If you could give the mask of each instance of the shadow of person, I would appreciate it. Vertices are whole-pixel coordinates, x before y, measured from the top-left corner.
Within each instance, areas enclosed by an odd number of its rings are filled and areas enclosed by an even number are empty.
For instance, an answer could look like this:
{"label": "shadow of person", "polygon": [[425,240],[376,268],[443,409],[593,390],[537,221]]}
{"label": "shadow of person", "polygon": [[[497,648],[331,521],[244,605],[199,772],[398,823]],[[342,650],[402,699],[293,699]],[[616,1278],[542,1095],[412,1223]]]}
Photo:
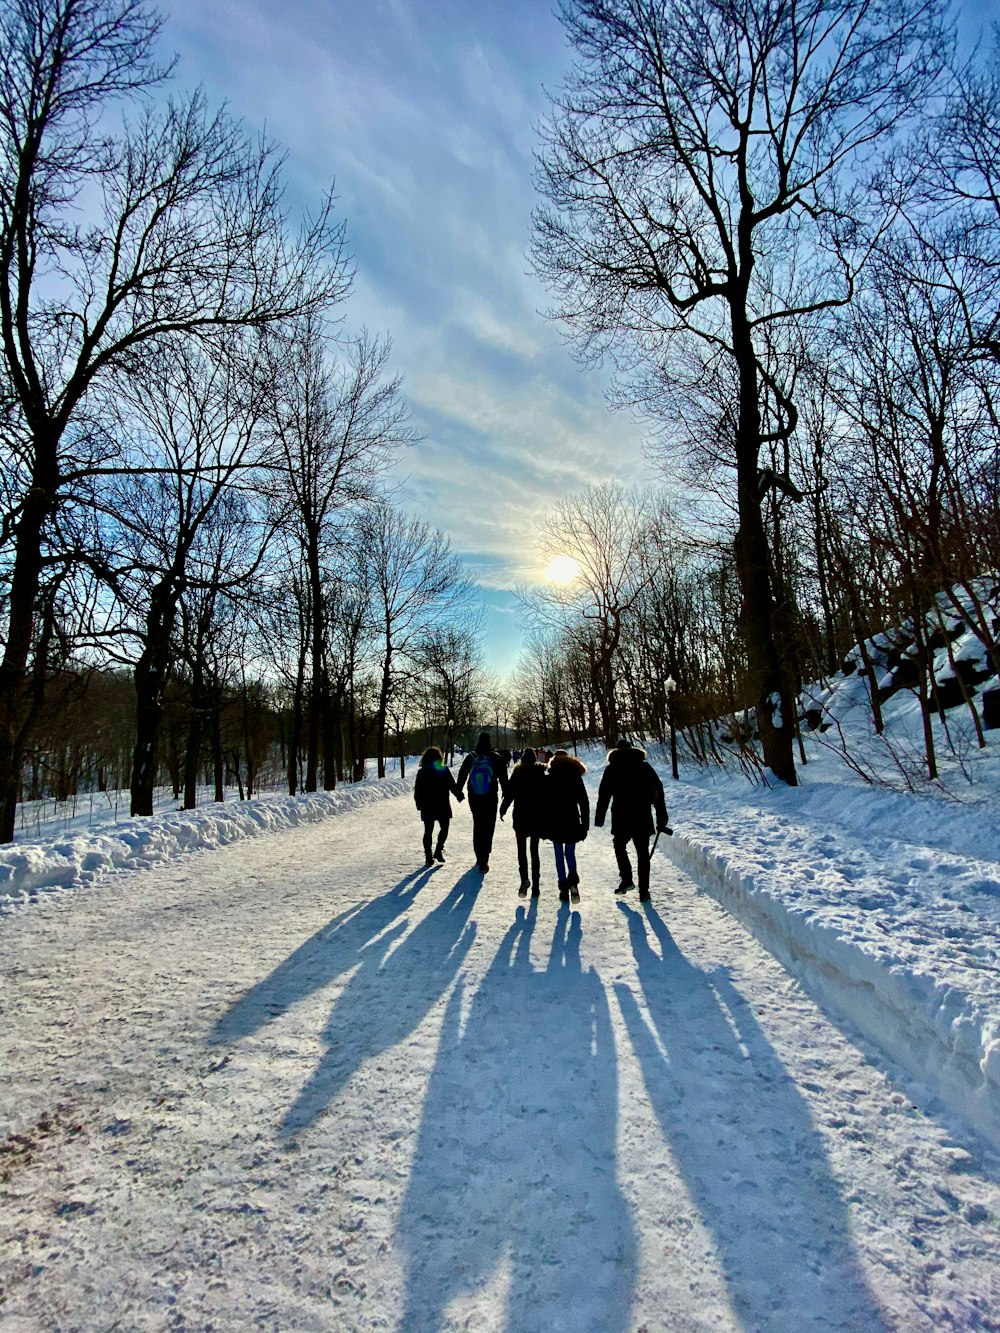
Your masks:
{"label": "shadow of person", "polygon": [[469,919],[483,879],[477,870],[466,871],[445,898],[407,933],[402,922],[368,942],[358,952],[358,966],[337,999],[322,1035],[324,1054],[280,1124],[282,1136],[293,1137],[312,1124],[366,1059],[392,1047],[412,1032],[452,982],[475,938],[475,925]]}
{"label": "shadow of person", "polygon": [[[704,1224],[713,1235],[734,1310],[745,1327],[759,1333],[854,1330],[876,1333],[887,1328],[856,1259],[846,1207],[805,1101],[744,1000],[722,968],[708,974],[689,963],[655,910],[647,905],[643,914],[619,903],[627,919],[638,976],[649,1017],[647,1022],[629,988],[618,983],[615,991],[655,1111]],[[659,948],[651,947],[647,925]]]}
{"label": "shadow of person", "polygon": [[476,1300],[495,1300],[483,1290],[505,1284],[506,1326],[511,1331],[572,1329],[619,1333],[628,1327],[636,1260],[636,1241],[616,1173],[617,1071],[607,998],[597,973],[580,965],[580,915],[560,907],[546,966],[537,971],[529,956],[538,907],[533,900],[527,911],[522,906],[462,1018],[465,995],[461,981],[450,999],[442,1028],[436,1064],[428,1088],[416,1153],[395,1239],[406,1269],[406,1312],[398,1327],[412,1333],[439,1330],[450,1305],[474,1327],[483,1325]]}
{"label": "shadow of person", "polygon": [[208,1037],[209,1045],[224,1044],[251,1035],[307,997],[356,965],[363,949],[411,906],[420,890],[433,872],[433,868],[423,868],[402,878],[389,892],[352,907],[330,921],[297,948],[274,969],[246,992],[217,1020]]}

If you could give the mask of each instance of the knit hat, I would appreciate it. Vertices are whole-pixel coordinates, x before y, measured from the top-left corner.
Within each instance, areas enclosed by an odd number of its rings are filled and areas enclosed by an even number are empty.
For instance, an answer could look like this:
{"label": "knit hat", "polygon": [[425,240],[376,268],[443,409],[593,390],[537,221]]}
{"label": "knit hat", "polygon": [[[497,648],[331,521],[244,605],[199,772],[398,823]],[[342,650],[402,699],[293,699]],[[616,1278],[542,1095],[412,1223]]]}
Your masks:
{"label": "knit hat", "polygon": [[632,748],[631,744],[627,738],[623,737],[617,742],[614,748],[617,750],[628,750]]}
{"label": "knit hat", "polygon": [[492,741],[489,733],[485,731],[480,733],[476,743],[475,749],[477,753],[482,754],[490,753],[492,749]]}

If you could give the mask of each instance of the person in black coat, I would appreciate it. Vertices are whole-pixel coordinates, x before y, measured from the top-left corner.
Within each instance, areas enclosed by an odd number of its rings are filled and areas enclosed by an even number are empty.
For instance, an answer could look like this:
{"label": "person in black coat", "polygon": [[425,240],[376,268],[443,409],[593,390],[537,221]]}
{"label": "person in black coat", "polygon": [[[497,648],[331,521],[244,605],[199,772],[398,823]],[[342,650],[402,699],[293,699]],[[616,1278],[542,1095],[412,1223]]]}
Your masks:
{"label": "person in black coat", "polygon": [[[465,799],[451,771],[444,763],[442,752],[437,746],[430,746],[423,752],[414,784],[414,800],[424,824],[423,844],[426,866],[445,861],[444,848],[448,834],[452,811],[449,797],[453,792],[459,802]],[[433,827],[436,821],[439,825],[437,842],[432,855]]]}
{"label": "person in black coat", "polygon": [[[498,811],[502,820],[508,809],[513,805],[512,821],[516,837],[518,861],[521,878],[519,896],[525,897],[530,886],[533,898],[540,895],[540,882],[539,841],[542,829],[547,782],[545,765],[536,762],[535,751],[529,747],[524,750],[509,777],[507,793]],[[529,846],[531,865],[531,877],[529,882],[528,867]]]}
{"label": "person in black coat", "polygon": [[548,764],[545,812],[545,837],[553,841],[559,887],[560,901],[579,901],[579,878],[576,861],[576,844],[587,837],[590,819],[589,797],[582,778],[587,768],[578,758],[559,748],[553,754]]}
{"label": "person in black coat", "polygon": [[608,762],[600,782],[594,821],[595,827],[602,827],[610,803],[613,844],[621,879],[615,893],[623,893],[634,886],[628,847],[630,841],[635,846],[640,900],[649,901],[650,854],[649,839],[654,832],[669,832],[663,785],[659,777],[647,760],[645,751],[622,739],[608,755]]}
{"label": "person in black coat", "polygon": [[473,821],[473,844],[477,867],[482,874],[488,872],[498,808],[499,792],[506,798],[508,787],[506,766],[501,755],[493,751],[489,732],[481,732],[474,751],[466,756],[459,771],[458,782],[459,794],[468,786],[469,806]]}

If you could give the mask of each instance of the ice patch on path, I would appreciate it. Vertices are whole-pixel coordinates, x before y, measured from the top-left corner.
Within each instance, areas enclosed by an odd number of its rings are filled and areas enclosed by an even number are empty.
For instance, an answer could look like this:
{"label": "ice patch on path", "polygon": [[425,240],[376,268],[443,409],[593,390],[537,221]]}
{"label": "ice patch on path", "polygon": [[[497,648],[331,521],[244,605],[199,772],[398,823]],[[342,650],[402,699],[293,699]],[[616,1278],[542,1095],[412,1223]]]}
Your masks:
{"label": "ice patch on path", "polygon": [[329,792],[294,796],[274,795],[173,813],[132,819],[116,826],[113,831],[60,835],[0,848],[0,916],[37,901],[43,893],[80,887],[111,871],[144,869],[171,860],[183,853],[221,847],[243,838],[279,831],[320,820],[370,803],[409,792],[413,787],[409,780],[389,778],[358,783]]}

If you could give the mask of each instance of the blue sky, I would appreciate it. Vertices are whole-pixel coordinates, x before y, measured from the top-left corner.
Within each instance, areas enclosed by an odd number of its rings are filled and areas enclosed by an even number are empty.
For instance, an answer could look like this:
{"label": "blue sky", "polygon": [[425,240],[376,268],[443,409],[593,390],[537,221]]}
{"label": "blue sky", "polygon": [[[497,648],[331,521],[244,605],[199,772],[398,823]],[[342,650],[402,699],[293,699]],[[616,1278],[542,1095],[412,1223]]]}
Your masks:
{"label": "blue sky", "polygon": [[543,84],[555,88],[569,59],[561,27],[544,0],[283,0],[167,0],[164,45],[180,56],[177,85],[203,84],[214,102],[224,100],[253,127],[262,126],[287,149],[292,204],[314,203],[332,181],[358,269],[347,311],[347,325],[391,334],[394,367],[405,376],[404,394],[425,442],[405,452],[396,471],[403,483],[398,502],[444,530],[486,592],[489,664],[504,673],[514,665],[522,636],[512,586],[542,575],[534,541],[553,503],[566,494],[611,477],[629,483],[651,479],[638,426],[603,404],[604,377],[576,366],[563,344],[558,326],[543,317],[547,294],[527,271],[535,127],[544,110]]}
{"label": "blue sky", "polygon": [[[488,662],[503,674],[514,665],[522,636],[512,586],[543,574],[534,542],[553,503],[567,494],[611,478],[627,483],[652,480],[637,424],[604,406],[604,376],[574,364],[555,324],[543,318],[547,295],[527,270],[535,128],[545,109],[543,85],[556,90],[569,61],[568,48],[548,0],[165,0],[164,47],[179,54],[177,85],[203,84],[213,102],[226,101],[253,129],[263,127],[288,150],[289,203],[296,208],[312,206],[333,183],[358,269],[346,313],[348,329],[389,333],[413,419],[426,440],[405,453],[397,469],[402,506],[444,530],[485,590]],[[1000,0],[966,0],[964,15],[977,24],[1000,15]]]}

